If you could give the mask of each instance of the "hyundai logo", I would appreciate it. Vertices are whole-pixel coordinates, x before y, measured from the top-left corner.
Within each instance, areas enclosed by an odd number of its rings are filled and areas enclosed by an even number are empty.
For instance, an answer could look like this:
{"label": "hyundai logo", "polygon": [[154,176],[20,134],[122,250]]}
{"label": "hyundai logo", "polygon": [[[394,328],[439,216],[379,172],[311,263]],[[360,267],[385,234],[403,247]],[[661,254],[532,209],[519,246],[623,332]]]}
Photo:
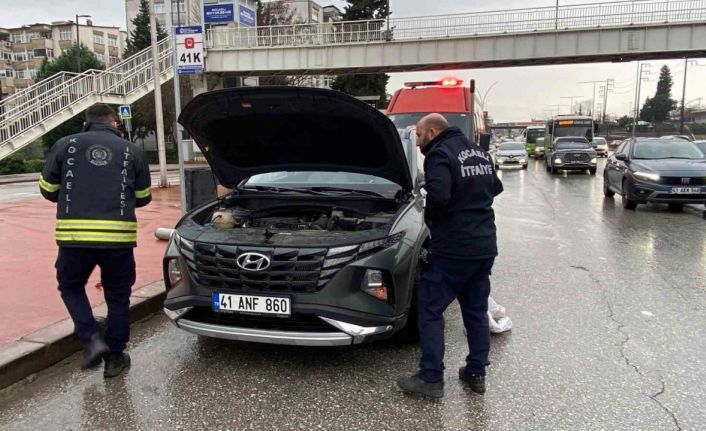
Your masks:
{"label": "hyundai logo", "polygon": [[237,257],[236,262],[237,266],[243,270],[248,271],[262,271],[268,269],[270,266],[270,261],[269,257],[259,253],[252,252],[244,253]]}
{"label": "hyundai logo", "polygon": [[691,178],[681,178],[681,184],[688,185],[686,184],[690,184]]}

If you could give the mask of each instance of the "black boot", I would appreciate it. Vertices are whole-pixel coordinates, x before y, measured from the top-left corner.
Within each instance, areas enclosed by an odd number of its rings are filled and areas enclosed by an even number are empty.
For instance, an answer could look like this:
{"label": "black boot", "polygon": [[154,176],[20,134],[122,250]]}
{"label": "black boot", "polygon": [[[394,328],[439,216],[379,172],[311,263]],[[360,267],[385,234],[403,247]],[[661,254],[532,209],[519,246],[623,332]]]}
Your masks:
{"label": "black boot", "polygon": [[123,370],[129,368],[131,363],[130,356],[126,353],[111,353],[106,357],[104,372],[104,377],[107,378],[115,377],[121,374]]}
{"label": "black boot", "polygon": [[431,383],[425,381],[420,378],[418,373],[414,375],[402,377],[398,379],[398,385],[401,390],[407,393],[421,395],[433,398],[441,398],[444,394],[444,383],[443,381]]}
{"label": "black boot", "polygon": [[110,350],[102,338],[99,332],[93,334],[88,342],[84,344],[83,356],[81,368],[85,370],[99,365],[103,356]]}
{"label": "black boot", "polygon": [[469,385],[470,389],[475,393],[482,394],[486,392],[485,379],[485,375],[477,373],[466,373],[466,368],[462,366],[459,370],[459,379]]}

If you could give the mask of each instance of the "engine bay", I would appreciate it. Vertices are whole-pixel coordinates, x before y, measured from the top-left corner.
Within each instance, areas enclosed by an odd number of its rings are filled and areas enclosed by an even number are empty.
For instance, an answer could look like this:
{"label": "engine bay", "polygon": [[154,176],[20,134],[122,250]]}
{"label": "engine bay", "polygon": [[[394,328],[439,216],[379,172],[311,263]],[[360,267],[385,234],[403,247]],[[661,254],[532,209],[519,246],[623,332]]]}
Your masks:
{"label": "engine bay", "polygon": [[279,231],[361,231],[389,227],[394,219],[395,214],[382,212],[374,214],[362,214],[354,211],[331,207],[326,208],[308,207],[277,207],[255,211],[238,206],[228,208],[222,206],[217,208],[211,213],[210,221],[203,226],[219,230],[259,228],[274,232]]}

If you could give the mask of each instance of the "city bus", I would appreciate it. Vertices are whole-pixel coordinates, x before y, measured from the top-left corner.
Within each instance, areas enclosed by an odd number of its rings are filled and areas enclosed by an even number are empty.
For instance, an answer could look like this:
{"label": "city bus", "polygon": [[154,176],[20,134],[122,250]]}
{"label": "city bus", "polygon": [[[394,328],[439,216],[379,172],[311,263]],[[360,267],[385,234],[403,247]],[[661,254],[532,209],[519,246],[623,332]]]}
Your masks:
{"label": "city bus", "polygon": [[525,148],[529,156],[536,156],[537,154],[536,148],[537,138],[544,138],[546,125],[537,125],[535,126],[528,126],[523,133],[523,139],[525,143]]}
{"label": "city bus", "polygon": [[463,81],[456,79],[445,79],[441,81],[405,82],[405,87],[396,91],[393,95],[387,108],[387,115],[399,130],[404,130],[410,126],[414,126],[424,116],[430,113],[441,113],[448,121],[450,126],[456,126],[472,141],[476,142],[487,151],[490,141],[490,135],[486,124],[484,112],[479,99],[475,93],[475,84],[472,79],[470,86],[463,86]]}
{"label": "city bus", "polygon": [[592,142],[595,134],[597,134],[598,124],[594,122],[593,118],[588,116],[574,115],[558,115],[548,119],[545,127],[544,144],[544,148],[545,162],[551,152],[556,138],[563,137],[583,137]]}

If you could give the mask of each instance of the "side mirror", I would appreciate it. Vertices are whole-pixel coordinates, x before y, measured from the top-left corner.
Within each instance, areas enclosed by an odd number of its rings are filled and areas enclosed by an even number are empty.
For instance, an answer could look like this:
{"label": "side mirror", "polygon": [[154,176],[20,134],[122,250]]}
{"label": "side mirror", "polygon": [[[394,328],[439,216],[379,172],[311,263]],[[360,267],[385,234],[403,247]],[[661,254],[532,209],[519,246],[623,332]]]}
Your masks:
{"label": "side mirror", "polygon": [[626,154],[622,153],[619,153],[615,155],[615,157],[617,160],[624,161],[624,162],[628,161],[628,158]]}
{"label": "side mirror", "polygon": [[486,151],[486,152],[490,150],[490,148],[491,134],[485,133],[481,133],[480,136],[479,143],[480,147]]}

